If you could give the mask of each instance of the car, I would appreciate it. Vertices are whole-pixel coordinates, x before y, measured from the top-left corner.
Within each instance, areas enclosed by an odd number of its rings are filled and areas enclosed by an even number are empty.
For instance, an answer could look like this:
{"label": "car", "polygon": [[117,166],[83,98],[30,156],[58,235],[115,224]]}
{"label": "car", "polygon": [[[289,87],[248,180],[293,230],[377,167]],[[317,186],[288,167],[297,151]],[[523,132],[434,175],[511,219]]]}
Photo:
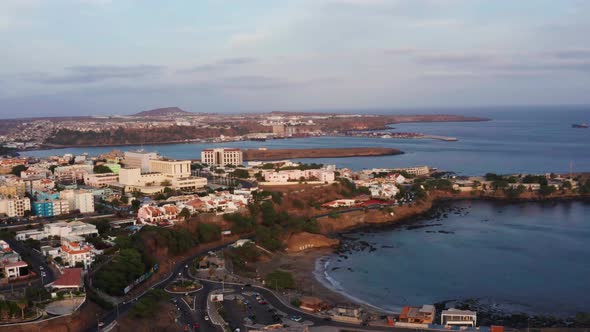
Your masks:
{"label": "car", "polygon": [[204,318],[205,321],[209,321],[209,316],[207,315],[205,315]]}
{"label": "car", "polygon": [[328,317],[324,317],[323,320],[326,321],[332,321],[332,318]]}
{"label": "car", "polygon": [[263,300],[260,300],[258,303],[261,305],[266,305],[269,303]]}
{"label": "car", "polygon": [[105,324],[103,322],[99,322],[98,325],[99,328],[104,327]]}
{"label": "car", "polygon": [[290,319],[295,322],[300,322],[302,319],[302,317],[298,315],[293,315],[295,316],[291,316]]}
{"label": "car", "polygon": [[244,287],[248,288],[253,286],[250,284],[246,284],[245,283]]}
{"label": "car", "polygon": [[200,328],[200,324],[198,323],[194,323],[193,327],[195,328],[193,329],[199,329]]}

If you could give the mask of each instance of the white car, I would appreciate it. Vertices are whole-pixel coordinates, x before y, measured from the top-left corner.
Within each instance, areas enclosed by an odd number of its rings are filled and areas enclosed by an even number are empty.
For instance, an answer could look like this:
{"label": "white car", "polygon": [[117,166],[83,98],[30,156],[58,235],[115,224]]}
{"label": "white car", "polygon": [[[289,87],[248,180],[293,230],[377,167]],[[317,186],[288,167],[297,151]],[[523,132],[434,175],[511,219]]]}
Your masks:
{"label": "white car", "polygon": [[205,321],[209,321],[209,316],[205,315],[204,318]]}

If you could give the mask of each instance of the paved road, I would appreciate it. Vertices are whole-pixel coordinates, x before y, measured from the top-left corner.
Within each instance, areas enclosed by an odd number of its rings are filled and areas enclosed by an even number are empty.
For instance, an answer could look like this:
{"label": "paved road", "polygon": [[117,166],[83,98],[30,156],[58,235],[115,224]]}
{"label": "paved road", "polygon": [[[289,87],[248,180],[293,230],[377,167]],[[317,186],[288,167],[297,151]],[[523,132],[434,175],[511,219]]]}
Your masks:
{"label": "paved road", "polygon": [[[39,276],[41,276],[42,268],[46,275],[43,279],[43,285],[53,282],[55,278],[53,271],[47,263],[46,258],[41,253],[26,246],[21,242],[14,239],[13,237],[5,240],[13,250],[19,253],[23,258],[28,260],[32,265],[31,269]],[[17,289],[29,287],[29,282],[23,282],[17,284],[4,286],[0,287],[0,291],[4,291],[12,289]],[[33,286],[41,287],[41,277],[30,282]]]}

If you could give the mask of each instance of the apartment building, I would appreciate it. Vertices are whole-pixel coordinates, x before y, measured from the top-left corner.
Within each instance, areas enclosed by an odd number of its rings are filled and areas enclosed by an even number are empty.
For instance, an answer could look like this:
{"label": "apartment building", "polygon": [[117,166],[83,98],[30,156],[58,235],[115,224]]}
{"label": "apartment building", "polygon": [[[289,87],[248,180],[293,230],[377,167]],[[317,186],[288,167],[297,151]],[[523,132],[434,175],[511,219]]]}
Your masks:
{"label": "apartment building", "polygon": [[201,155],[201,162],[210,165],[220,165],[222,166],[230,164],[233,165],[239,165],[243,164],[243,153],[240,149],[236,148],[216,148],[214,149],[206,149],[202,150]]}
{"label": "apartment building", "polygon": [[95,209],[94,202],[94,196],[92,192],[84,190],[74,190],[70,189],[68,190],[64,190],[60,192],[60,198],[67,201],[71,211],[78,210],[82,213],[93,213]]}
{"label": "apartment building", "polygon": [[31,211],[31,203],[29,197],[25,197],[21,198],[0,199],[0,214],[5,214],[9,217],[23,217],[26,211]]}

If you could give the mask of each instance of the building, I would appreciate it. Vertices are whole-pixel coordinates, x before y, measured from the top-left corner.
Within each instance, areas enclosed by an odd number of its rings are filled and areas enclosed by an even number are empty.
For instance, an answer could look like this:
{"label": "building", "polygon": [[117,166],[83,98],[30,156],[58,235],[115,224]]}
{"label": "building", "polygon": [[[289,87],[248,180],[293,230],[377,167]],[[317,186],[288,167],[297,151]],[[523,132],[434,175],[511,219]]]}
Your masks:
{"label": "building", "polygon": [[55,168],[54,173],[54,177],[58,180],[64,182],[70,182],[72,183],[78,180],[83,180],[87,174],[93,174],[93,165],[83,164],[75,164],[77,165],[61,166]]}
{"label": "building", "polygon": [[429,174],[430,170],[428,166],[415,166],[417,167],[398,168],[394,169],[395,171],[400,172],[404,172],[410,175],[416,176],[420,176]]}
{"label": "building", "polygon": [[85,185],[98,188],[105,187],[119,182],[119,175],[114,173],[103,173],[101,174],[87,174],[84,179]]}
{"label": "building", "polygon": [[52,217],[67,214],[70,212],[70,207],[67,200],[57,199],[51,200],[45,199],[47,200],[36,201],[32,203],[32,210],[35,215],[41,217]]}
{"label": "building", "polygon": [[64,237],[79,236],[91,236],[98,235],[98,231],[95,225],[85,223],[78,221],[74,221],[72,222],[58,222],[45,224],[43,230],[25,230],[16,232],[15,239],[18,240],[23,241],[29,238],[37,240],[48,238],[50,236]]}
{"label": "building", "polygon": [[177,206],[168,204],[161,207],[156,206],[146,205],[142,207],[138,210],[138,218],[143,222],[148,223],[152,223],[171,222],[177,219],[178,215],[181,211]]}
{"label": "building", "polygon": [[27,263],[23,261],[18,261],[18,262],[6,264],[4,267],[4,274],[6,278],[10,279],[14,279],[29,276],[29,268]]}
{"label": "building", "polygon": [[95,255],[93,246],[89,244],[67,240],[62,240],[61,251],[60,256],[64,265],[72,267],[80,266],[80,265],[87,269],[91,264],[94,260]]}
{"label": "building", "polygon": [[205,178],[191,176],[190,167],[190,161],[157,161],[153,160],[152,165],[156,171],[144,173],[138,168],[129,169],[125,168],[120,170],[119,177],[119,182],[127,192],[132,191],[140,191],[144,193],[155,193],[163,191],[165,187],[169,187],[173,189],[182,190],[197,190],[203,188],[207,183],[207,179]]}
{"label": "building", "polygon": [[188,160],[180,161],[182,160],[149,160],[149,172],[156,172],[164,174],[168,177],[177,178],[186,178],[191,176],[191,162]]}
{"label": "building", "polygon": [[299,169],[275,171],[276,170],[263,170],[262,174],[266,182],[276,183],[299,182],[299,181],[329,183],[334,182],[335,178],[334,170],[326,168],[316,169],[299,170]]}
{"label": "building", "polygon": [[399,321],[405,323],[428,324],[432,324],[435,316],[435,309],[433,305],[423,305],[421,308],[417,307],[405,306],[402,311],[399,317]]}
{"label": "building", "polygon": [[94,202],[94,196],[92,192],[84,190],[74,190],[70,189],[68,190],[64,190],[60,192],[60,197],[62,200],[66,200],[71,211],[78,210],[82,213],[92,213],[95,211]]}
{"label": "building", "polygon": [[112,173],[117,174],[118,174],[121,168],[121,165],[118,163],[106,163],[102,165],[106,167],[108,167],[111,171]]}
{"label": "building", "polygon": [[450,309],[442,311],[441,316],[441,324],[444,326],[468,326],[475,327],[477,322],[476,312],[467,310],[462,310],[451,308]]}
{"label": "building", "polygon": [[236,148],[216,148],[214,149],[206,149],[202,150],[201,155],[201,162],[210,165],[220,165],[222,166],[230,164],[233,165],[239,165],[243,164],[243,153],[240,149]]}
{"label": "building", "polygon": [[143,172],[150,172],[150,160],[160,159],[160,156],[155,152],[146,152],[142,150],[137,151],[128,151],[124,152],[124,162],[125,168],[139,168]]}
{"label": "building", "polygon": [[55,281],[47,286],[53,289],[58,290],[64,290],[83,291],[84,289],[83,276],[82,278],[83,268],[68,268],[62,270],[62,275],[58,277]]}
{"label": "building", "polygon": [[26,211],[31,211],[31,205],[30,200],[27,196],[22,198],[0,199],[0,214],[5,214],[9,217],[23,217]]}

